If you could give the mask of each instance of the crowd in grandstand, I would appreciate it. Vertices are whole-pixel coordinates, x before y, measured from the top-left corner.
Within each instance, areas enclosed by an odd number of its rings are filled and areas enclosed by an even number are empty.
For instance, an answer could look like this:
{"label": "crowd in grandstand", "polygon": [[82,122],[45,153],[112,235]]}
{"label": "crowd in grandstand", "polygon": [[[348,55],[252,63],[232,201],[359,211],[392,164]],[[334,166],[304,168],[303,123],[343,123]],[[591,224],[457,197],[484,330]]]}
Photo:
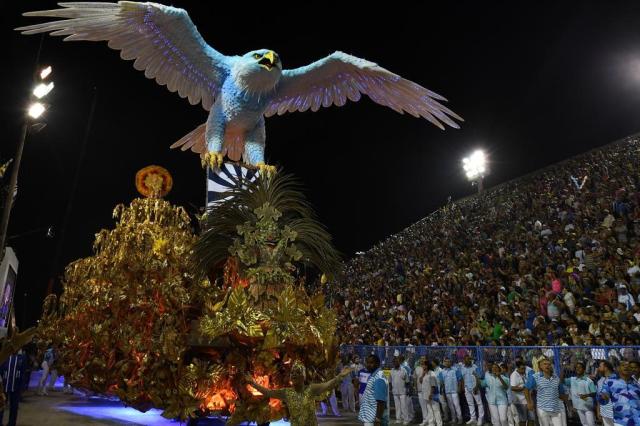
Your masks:
{"label": "crowd in grandstand", "polygon": [[472,197],[448,204],[422,220],[347,263],[343,277],[329,289],[338,317],[340,341],[346,344],[406,345],[628,345],[640,343],[640,142],[638,138],[630,138],[547,168],[540,172],[499,186]]}

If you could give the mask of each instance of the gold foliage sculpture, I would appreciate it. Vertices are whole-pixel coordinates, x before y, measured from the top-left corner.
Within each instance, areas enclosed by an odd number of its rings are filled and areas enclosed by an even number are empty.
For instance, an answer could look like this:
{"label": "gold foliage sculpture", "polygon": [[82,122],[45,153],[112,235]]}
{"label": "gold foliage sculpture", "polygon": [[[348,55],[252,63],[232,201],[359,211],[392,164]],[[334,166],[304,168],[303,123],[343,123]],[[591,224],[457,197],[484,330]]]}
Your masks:
{"label": "gold foliage sculpture", "polygon": [[99,393],[116,395],[125,403],[143,411],[152,407],[162,408],[165,417],[182,419],[213,414],[230,416],[229,424],[250,420],[262,422],[287,416],[286,407],[278,400],[267,400],[242,380],[249,373],[262,385],[273,388],[288,386],[290,368],[295,360],[307,365],[311,380],[323,378],[335,365],[337,351],[335,340],[336,315],[326,306],[322,295],[308,296],[301,281],[300,266],[306,264],[328,274],[334,273],[338,260],[329,237],[289,178],[281,174],[260,178],[248,188],[232,192],[232,198],[209,211],[201,223],[203,234],[198,238],[192,231],[190,218],[186,211],[163,200],[160,182],[171,182],[163,170],[147,168],[145,176],[138,175],[137,181],[145,183],[147,198],[134,199],[129,206],[118,205],[114,211],[116,228],[96,233],[93,256],[73,262],[66,267],[62,294],[58,300],[52,295],[45,301],[42,335],[53,336],[59,352],[59,370],[75,386]]}
{"label": "gold foliage sculpture", "polygon": [[[61,361],[59,367],[75,386],[86,388],[95,392],[115,394],[128,404],[142,410],[155,406],[166,407],[168,417],[188,415],[190,405],[197,409],[197,400],[186,394],[174,394],[172,389],[178,389],[188,367],[183,359],[186,351],[193,284],[188,264],[191,248],[196,238],[191,229],[189,216],[182,208],[171,206],[167,201],[156,198],[135,199],[129,206],[118,205],[113,212],[118,221],[114,230],[101,230],[96,236],[94,245],[95,255],[72,263],[66,269],[57,315],[42,322],[42,327],[52,328],[45,335],[56,336]],[[50,315],[51,309],[45,307],[45,315]],[[46,303],[50,305],[55,302],[50,299]]]}

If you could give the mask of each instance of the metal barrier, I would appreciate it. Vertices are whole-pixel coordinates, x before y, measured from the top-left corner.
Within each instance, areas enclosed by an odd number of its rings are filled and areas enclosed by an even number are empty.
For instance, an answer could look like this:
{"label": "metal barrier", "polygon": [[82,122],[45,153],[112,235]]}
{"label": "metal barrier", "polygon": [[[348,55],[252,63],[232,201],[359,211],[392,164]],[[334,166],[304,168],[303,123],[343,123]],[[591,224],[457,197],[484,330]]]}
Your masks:
{"label": "metal barrier", "polygon": [[395,354],[402,354],[412,368],[419,358],[424,356],[428,359],[441,361],[445,358],[450,358],[453,364],[461,362],[466,355],[470,355],[478,366],[484,369],[486,363],[495,362],[501,363],[510,371],[514,370],[516,358],[520,357],[526,364],[537,371],[539,360],[546,358],[552,360],[556,374],[564,373],[567,377],[572,375],[576,362],[580,361],[584,363],[589,374],[593,373],[597,367],[598,361],[607,360],[616,368],[621,360],[627,360],[640,359],[640,346],[381,346],[359,345],[341,345],[340,350],[341,356],[358,355],[363,363],[366,356],[370,354],[375,354],[379,357],[384,368],[391,368]]}

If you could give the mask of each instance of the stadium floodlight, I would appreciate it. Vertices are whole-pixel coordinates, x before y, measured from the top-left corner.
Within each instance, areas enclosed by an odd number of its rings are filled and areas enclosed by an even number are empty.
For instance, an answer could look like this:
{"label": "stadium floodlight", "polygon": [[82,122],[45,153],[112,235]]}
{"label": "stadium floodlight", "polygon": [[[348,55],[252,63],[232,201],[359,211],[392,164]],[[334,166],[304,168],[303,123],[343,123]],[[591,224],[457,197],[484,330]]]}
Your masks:
{"label": "stadium floodlight", "polygon": [[481,192],[483,188],[482,187],[483,179],[487,172],[487,158],[485,154],[482,150],[475,150],[470,156],[466,157],[462,160],[464,172],[467,178],[472,182],[477,183],[479,192]]}
{"label": "stadium floodlight", "polygon": [[[11,174],[7,190],[7,194],[14,194],[17,187],[17,178],[20,167],[22,156],[28,133],[35,133],[42,129],[47,123],[37,121],[47,109],[48,106],[38,101],[48,95],[54,89],[54,82],[46,80],[52,73],[52,66],[47,66],[39,71],[36,70],[33,75],[34,82],[36,85],[31,94],[30,99],[31,103],[27,109],[23,119],[21,137],[16,151],[15,160],[11,170]],[[0,254],[4,250],[7,240],[7,235],[9,220],[13,205],[13,197],[9,196],[5,198],[0,221]]]}
{"label": "stadium floodlight", "polygon": [[40,117],[44,112],[46,108],[45,107],[42,103],[38,102],[34,102],[29,108],[28,110],[28,114],[31,118],[36,119]]}
{"label": "stadium floodlight", "polygon": [[49,93],[54,87],[54,83],[52,82],[47,83],[49,84],[42,83],[38,84],[33,90],[33,94],[36,98],[41,99]]}
{"label": "stadium floodlight", "polygon": [[40,77],[43,81],[45,79],[51,74],[52,70],[51,66],[47,66],[47,67],[42,69],[40,73]]}

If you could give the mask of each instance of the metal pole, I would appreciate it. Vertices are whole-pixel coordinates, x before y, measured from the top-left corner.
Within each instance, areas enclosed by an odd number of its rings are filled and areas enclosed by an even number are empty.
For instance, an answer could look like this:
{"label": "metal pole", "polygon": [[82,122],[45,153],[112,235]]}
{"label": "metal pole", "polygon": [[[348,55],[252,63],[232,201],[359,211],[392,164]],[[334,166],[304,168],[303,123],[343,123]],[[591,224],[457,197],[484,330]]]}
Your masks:
{"label": "metal pole", "polygon": [[51,274],[47,294],[52,294],[58,265],[61,258],[64,245],[67,228],[69,224],[76,194],[81,174],[90,134],[97,102],[97,90],[94,86],[92,99],[87,122],[84,130],[82,142],[70,194],[66,207],[56,249],[51,266]]}
{"label": "metal pole", "polygon": [[483,190],[483,176],[480,176],[477,181],[478,191],[478,193],[481,193]]}
{"label": "metal pole", "polygon": [[8,191],[6,197],[2,214],[2,221],[0,227],[0,250],[3,254],[0,258],[4,258],[5,246],[7,239],[7,235],[10,216],[13,204],[13,198],[17,182],[18,175],[25,143],[28,131],[29,124],[26,118],[22,128],[20,141],[18,145],[12,168]]}
{"label": "metal pole", "polygon": [[[10,216],[13,203],[13,195],[15,190],[23,151],[28,131],[30,125],[29,118],[25,116],[23,124],[21,136],[14,161],[10,181],[8,192],[2,215],[2,222],[0,226],[0,260],[4,259],[5,251],[5,245],[7,241],[7,235]],[[35,82],[38,68],[45,34],[42,34],[36,55],[33,78]]]}

